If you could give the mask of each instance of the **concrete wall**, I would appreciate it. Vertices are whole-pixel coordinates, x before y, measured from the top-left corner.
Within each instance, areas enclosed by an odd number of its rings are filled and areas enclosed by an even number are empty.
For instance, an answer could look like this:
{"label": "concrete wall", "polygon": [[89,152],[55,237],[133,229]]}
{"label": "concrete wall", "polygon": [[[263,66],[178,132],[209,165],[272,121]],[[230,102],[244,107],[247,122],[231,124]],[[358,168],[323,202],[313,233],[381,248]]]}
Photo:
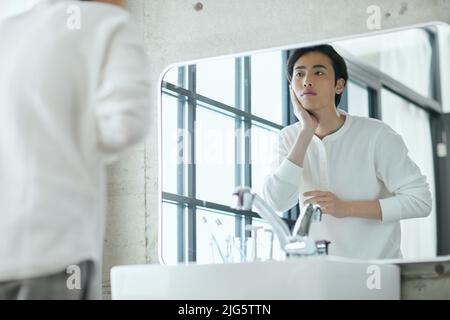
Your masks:
{"label": "concrete wall", "polygon": [[[112,266],[120,264],[158,263],[157,242],[159,199],[158,192],[158,163],[159,159],[158,136],[158,123],[159,115],[158,104],[160,75],[169,64],[210,57],[240,53],[271,48],[292,47],[299,44],[358,34],[363,34],[434,21],[450,22],[450,0],[410,0],[406,1],[386,0],[324,0],[320,1],[302,0],[203,0],[201,10],[195,1],[175,0],[128,0],[128,7],[135,16],[142,29],[142,35],[146,44],[151,64],[152,119],[150,133],[145,143],[135,149],[133,153],[109,169],[109,210],[107,236],[105,242],[104,285],[105,297],[108,297],[109,285],[109,271]],[[367,26],[369,15],[366,11],[370,5],[378,5],[381,11],[380,30],[369,30]]]}

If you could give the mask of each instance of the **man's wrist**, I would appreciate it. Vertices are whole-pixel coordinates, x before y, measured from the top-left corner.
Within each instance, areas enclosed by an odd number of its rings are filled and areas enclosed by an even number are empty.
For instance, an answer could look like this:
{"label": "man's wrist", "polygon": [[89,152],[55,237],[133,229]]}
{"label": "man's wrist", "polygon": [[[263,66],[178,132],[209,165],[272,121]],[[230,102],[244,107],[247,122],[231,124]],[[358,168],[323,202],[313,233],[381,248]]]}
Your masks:
{"label": "man's wrist", "polygon": [[300,136],[307,139],[311,139],[313,136],[315,132],[313,129],[307,128],[302,128],[299,133],[299,137]]}
{"label": "man's wrist", "polygon": [[344,210],[343,211],[344,217],[351,217],[353,214],[353,206],[351,201],[342,201],[342,206]]}

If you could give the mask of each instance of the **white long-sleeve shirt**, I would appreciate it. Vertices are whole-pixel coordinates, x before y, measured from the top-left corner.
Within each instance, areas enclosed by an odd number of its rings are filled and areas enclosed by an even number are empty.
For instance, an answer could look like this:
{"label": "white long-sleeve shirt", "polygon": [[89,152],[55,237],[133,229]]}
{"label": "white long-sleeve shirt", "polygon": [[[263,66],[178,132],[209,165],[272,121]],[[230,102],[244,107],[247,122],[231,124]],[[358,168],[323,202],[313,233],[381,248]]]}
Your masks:
{"label": "white long-sleeve shirt", "polygon": [[[149,71],[147,58],[140,34],[129,13],[117,6],[95,2],[52,0],[43,0],[29,11],[11,17],[0,22],[0,140],[0,281],[6,281],[41,276],[65,270],[69,265],[88,259],[95,260],[98,285],[100,281],[106,195],[105,165],[144,137],[149,123]],[[75,11],[67,9],[74,5],[80,9],[80,29],[68,29],[68,20]],[[99,285],[93,297],[100,298]]]}
{"label": "white long-sleeve shirt", "polygon": [[322,221],[311,225],[310,234],[314,240],[326,240],[331,241],[328,254],[363,259],[401,258],[400,242],[401,238],[400,220],[427,216],[431,211],[431,194],[425,177],[421,173],[419,167],[408,157],[408,151],[401,137],[385,123],[375,119],[353,116],[338,110],[346,116],[345,122],[339,130],[321,139],[314,135],[307,150],[302,168],[288,160],[287,156],[296,140],[302,125],[298,122],[280,131],[272,173],[266,178],[263,188],[263,198],[277,211],[282,212],[290,209],[300,200],[300,210],[304,210],[304,192],[316,190],[333,192],[340,200],[351,201],[368,201],[379,200],[382,213],[382,220],[355,218],[336,218],[328,214],[323,214]]}

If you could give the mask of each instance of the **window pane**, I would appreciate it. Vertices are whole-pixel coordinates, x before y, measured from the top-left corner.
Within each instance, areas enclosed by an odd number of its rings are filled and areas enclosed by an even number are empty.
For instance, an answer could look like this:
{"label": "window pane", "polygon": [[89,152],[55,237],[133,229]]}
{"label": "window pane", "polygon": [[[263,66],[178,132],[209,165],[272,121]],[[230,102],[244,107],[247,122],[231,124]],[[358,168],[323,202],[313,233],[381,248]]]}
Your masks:
{"label": "window pane", "polygon": [[182,165],[183,159],[179,153],[181,151],[182,145],[177,143],[179,138],[178,135],[182,135],[182,129],[178,130],[177,118],[178,116],[178,99],[167,94],[163,94],[162,97],[162,177],[163,191],[173,193],[177,193],[177,172],[182,168],[178,168],[178,164]]}
{"label": "window pane", "polygon": [[335,42],[337,46],[354,55],[409,87],[422,95],[430,97],[431,93],[430,87],[431,83],[431,64],[432,50],[428,35],[426,31],[421,29],[411,29],[397,32],[392,32],[384,34]]}
{"label": "window pane", "polygon": [[[182,195],[186,195],[186,167],[185,165],[188,154],[188,138],[187,130],[182,128],[186,126],[184,118],[177,119],[183,116],[179,114],[180,109],[180,105],[183,109],[185,105],[185,97],[178,98],[163,92],[162,99],[162,173],[162,177],[163,191],[167,192],[176,193]],[[181,121],[180,128],[178,124],[179,119]],[[185,187],[182,185],[183,179]]]}
{"label": "window pane", "polygon": [[172,265],[177,264],[178,258],[177,260],[178,252],[177,246],[178,236],[178,206],[174,204],[163,202],[162,207],[161,222],[162,226],[161,231],[161,255],[164,263]]}
{"label": "window pane", "polygon": [[369,106],[368,101],[369,97],[367,89],[362,87],[351,81],[349,81],[347,85],[348,87],[348,113],[351,115],[369,117]]}
{"label": "window pane", "polygon": [[197,92],[199,94],[231,106],[235,106],[235,61],[234,57],[229,59],[224,59],[202,62],[198,63],[196,68],[197,76],[196,80]]}
{"label": "window pane", "polygon": [[232,200],[232,196],[235,186],[235,176],[234,159],[235,153],[234,148],[234,133],[235,121],[232,117],[198,106],[197,109],[196,134],[196,152],[197,196],[198,199],[229,205]]}
{"label": "window pane", "polygon": [[257,54],[251,56],[251,107],[252,113],[258,116],[282,125],[282,82],[284,79],[282,69],[282,55],[280,51]]}
{"label": "window pane", "polygon": [[431,137],[430,122],[428,113],[398,96],[386,90],[382,90],[382,119],[398,133],[401,135],[408,149],[410,158],[417,164],[421,171],[426,177],[431,190],[433,207],[430,215],[426,218],[405,220],[401,221],[402,227],[402,241],[401,246],[404,258],[427,258],[436,256],[436,222],[435,199],[435,186],[433,156],[433,150]]}
{"label": "window pane", "polygon": [[274,158],[274,147],[277,141],[277,131],[264,128],[253,123],[251,134],[251,153],[252,175],[252,187],[253,191],[262,196],[262,188],[265,177],[270,173],[271,165]]}
{"label": "window pane", "polygon": [[197,228],[196,240],[197,252],[196,250],[197,259],[197,263],[203,264],[210,263],[217,263],[240,262],[239,257],[239,245],[234,245],[240,242],[235,236],[235,215],[222,213],[206,209],[201,209],[197,209],[196,222],[196,230]]}

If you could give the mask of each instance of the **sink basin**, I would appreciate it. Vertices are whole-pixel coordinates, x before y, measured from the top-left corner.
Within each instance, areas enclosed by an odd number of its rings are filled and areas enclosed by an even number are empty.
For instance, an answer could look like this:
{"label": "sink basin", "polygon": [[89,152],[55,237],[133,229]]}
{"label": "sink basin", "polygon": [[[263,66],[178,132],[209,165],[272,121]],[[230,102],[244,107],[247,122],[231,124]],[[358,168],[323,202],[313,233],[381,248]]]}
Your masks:
{"label": "sink basin", "polygon": [[263,299],[278,300],[301,299],[400,299],[400,267],[396,265],[373,261],[356,260],[330,256],[314,256],[310,257],[280,261],[272,261],[226,264],[189,264],[170,266],[156,264],[116,266],[111,269],[111,281],[112,299],[208,300],[234,300]]}

